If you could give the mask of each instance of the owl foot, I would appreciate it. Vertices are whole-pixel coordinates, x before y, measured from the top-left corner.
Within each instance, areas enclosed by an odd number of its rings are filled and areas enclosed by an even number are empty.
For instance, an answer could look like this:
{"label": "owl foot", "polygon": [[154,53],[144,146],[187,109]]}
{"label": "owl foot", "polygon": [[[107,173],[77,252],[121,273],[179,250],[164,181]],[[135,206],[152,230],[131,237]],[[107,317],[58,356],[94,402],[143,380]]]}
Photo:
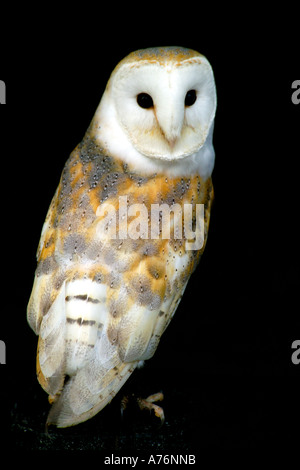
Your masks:
{"label": "owl foot", "polygon": [[[158,392],[160,393],[153,394],[144,399],[139,397],[132,396],[135,400],[141,410],[147,409],[151,412],[153,410],[156,417],[160,418],[161,422],[161,426],[163,424],[165,419],[164,414],[163,408],[155,404],[155,402],[164,400],[164,396],[162,392]],[[123,417],[123,412],[127,407],[130,399],[128,396],[124,396],[121,402],[121,414]]]}
{"label": "owl foot", "polygon": [[153,394],[149,396],[145,399],[139,398],[137,398],[137,402],[139,407],[141,410],[145,409],[149,409],[149,411],[153,410],[156,416],[161,419],[161,424],[163,424],[165,419],[164,414],[163,408],[155,404],[154,403],[158,401],[163,401],[164,397],[163,393],[159,392],[160,393]]}

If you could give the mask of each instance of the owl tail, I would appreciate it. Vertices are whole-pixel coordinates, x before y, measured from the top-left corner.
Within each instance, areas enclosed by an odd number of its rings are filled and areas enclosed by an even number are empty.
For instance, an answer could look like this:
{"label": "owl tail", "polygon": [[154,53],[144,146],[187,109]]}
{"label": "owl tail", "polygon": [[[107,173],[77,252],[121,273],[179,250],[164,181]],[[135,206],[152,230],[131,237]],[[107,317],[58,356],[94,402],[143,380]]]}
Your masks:
{"label": "owl tail", "polygon": [[89,419],[95,415],[105,407],[113,398],[129,377],[138,363],[124,363],[119,360],[119,364],[108,370],[101,368],[95,371],[91,365],[80,370],[66,382],[62,392],[52,406],[47,419],[46,426],[53,424],[60,428],[76,425]]}

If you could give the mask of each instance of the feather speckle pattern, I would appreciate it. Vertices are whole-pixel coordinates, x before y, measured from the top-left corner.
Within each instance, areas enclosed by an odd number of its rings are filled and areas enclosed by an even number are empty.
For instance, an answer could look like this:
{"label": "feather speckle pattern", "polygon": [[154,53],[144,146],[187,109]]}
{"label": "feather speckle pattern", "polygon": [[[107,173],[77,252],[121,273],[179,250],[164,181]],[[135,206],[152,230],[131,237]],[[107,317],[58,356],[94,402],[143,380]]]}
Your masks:
{"label": "feather speckle pattern", "polygon": [[[92,417],[110,402],[140,362],[151,358],[180,301],[187,283],[203,252],[207,237],[213,191],[211,177],[207,173],[208,164],[202,154],[212,152],[210,127],[206,129],[208,148],[204,151],[202,141],[198,150],[183,158],[171,157],[175,144],[166,138],[163,148],[170,146],[170,155],[153,160],[140,150],[149,144],[149,135],[144,141],[144,132],[131,136],[129,126],[120,124],[121,119],[113,115],[108,101],[117,86],[111,79],[95,116],[83,140],[72,153],[66,164],[43,227],[37,255],[38,263],[32,292],[28,306],[28,322],[38,336],[37,369],[38,380],[47,393],[52,404],[47,423],[65,427],[77,424]],[[192,209],[194,227],[197,204],[204,204],[204,242],[200,249],[187,249],[185,230],[178,236],[173,229],[167,239],[160,235],[164,229],[160,211],[156,214],[160,223],[158,233],[153,237],[151,222],[156,208],[163,204],[171,208],[178,204],[182,207],[187,203]],[[122,65],[118,66],[112,77],[125,71],[130,74],[135,67],[141,81],[141,70],[157,58],[159,70],[166,69],[168,63],[191,61],[190,52],[184,49],[169,51],[166,55],[163,48],[144,53],[139,51]],[[119,154],[116,150],[115,142],[123,131],[122,139],[127,138],[128,143]],[[143,159],[151,160],[148,165],[133,162],[138,151]],[[134,83],[142,91],[149,90],[149,85]],[[178,216],[184,227],[184,210]],[[145,209],[145,214],[134,210],[141,206]],[[177,139],[183,134],[184,122],[179,131]],[[107,217],[111,210],[119,217]],[[175,224],[174,214],[171,218],[171,229]],[[114,124],[116,128],[114,140],[112,136]],[[123,88],[121,79],[118,88]]]}

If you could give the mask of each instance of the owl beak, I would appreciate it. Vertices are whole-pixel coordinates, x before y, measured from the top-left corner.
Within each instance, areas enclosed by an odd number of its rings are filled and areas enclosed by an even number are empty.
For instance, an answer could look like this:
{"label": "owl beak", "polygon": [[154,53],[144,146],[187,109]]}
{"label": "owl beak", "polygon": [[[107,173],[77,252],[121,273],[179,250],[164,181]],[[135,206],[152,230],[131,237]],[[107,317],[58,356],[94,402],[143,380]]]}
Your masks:
{"label": "owl beak", "polygon": [[160,120],[159,120],[161,131],[171,150],[173,150],[178,140],[181,136],[184,118],[184,112],[179,112],[177,105],[177,108],[170,112],[168,112],[166,116],[162,116]]}
{"label": "owl beak", "polygon": [[168,138],[168,136],[167,138],[165,134],[165,137],[168,143],[169,147],[173,150],[173,148],[174,148],[178,138],[177,136],[171,137]]}

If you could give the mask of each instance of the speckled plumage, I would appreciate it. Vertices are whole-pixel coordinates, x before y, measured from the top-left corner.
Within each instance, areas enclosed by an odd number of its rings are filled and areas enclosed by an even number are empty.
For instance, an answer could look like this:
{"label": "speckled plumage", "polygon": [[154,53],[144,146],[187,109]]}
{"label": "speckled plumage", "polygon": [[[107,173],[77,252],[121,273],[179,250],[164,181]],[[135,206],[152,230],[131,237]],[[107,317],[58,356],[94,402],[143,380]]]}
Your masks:
{"label": "speckled plumage", "polygon": [[[102,409],[116,394],[140,361],[151,358],[180,301],[189,278],[196,266],[204,249],[208,230],[213,190],[211,178],[194,171],[189,175],[175,176],[163,170],[158,165],[157,171],[143,171],[124,159],[112,154],[98,137],[95,129],[100,127],[97,117],[92,123],[83,140],[72,153],[64,168],[60,183],[53,199],[44,225],[38,250],[38,262],[33,289],[28,307],[28,322],[39,337],[37,357],[37,372],[39,382],[49,395],[52,405],[47,422],[63,427],[73,425],[88,419]],[[122,194],[127,197],[128,206],[138,203],[145,205],[150,215],[152,204],[191,204],[194,212],[197,204],[204,204],[205,237],[203,247],[199,250],[186,250],[184,231],[180,239],[176,239],[172,230],[168,239],[118,237],[121,221],[116,221],[117,237],[112,239],[109,232],[99,235],[99,208],[109,203],[118,211]],[[146,53],[138,52],[144,59],[154,55],[151,51]],[[128,215],[128,225],[135,217]],[[147,222],[150,230],[150,217]]]}

